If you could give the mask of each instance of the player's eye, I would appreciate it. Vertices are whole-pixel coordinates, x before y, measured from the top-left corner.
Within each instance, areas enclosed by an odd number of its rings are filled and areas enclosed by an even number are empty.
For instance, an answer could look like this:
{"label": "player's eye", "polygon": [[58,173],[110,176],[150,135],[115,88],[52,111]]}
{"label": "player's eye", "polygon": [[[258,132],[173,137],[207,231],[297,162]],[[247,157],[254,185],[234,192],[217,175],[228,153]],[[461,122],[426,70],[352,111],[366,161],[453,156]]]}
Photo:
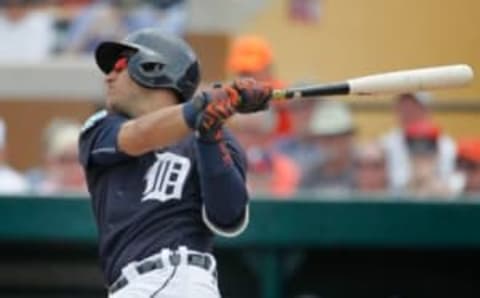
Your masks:
{"label": "player's eye", "polygon": [[118,61],[114,64],[113,71],[119,73],[125,69],[127,68],[128,64],[128,58],[126,57],[122,57],[117,60]]}

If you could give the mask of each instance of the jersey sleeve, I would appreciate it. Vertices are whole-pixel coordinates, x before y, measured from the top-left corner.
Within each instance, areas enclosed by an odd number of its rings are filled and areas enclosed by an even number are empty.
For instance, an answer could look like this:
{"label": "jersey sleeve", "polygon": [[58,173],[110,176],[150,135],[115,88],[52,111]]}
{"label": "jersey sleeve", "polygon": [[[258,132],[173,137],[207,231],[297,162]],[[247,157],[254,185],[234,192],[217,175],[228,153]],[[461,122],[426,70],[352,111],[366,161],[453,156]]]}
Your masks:
{"label": "jersey sleeve", "polygon": [[215,234],[223,237],[232,238],[237,236],[241,234],[248,227],[250,215],[248,202],[241,218],[235,225],[230,227],[220,226],[210,219],[207,212],[205,205],[202,206],[202,218],[206,226]]}
{"label": "jersey sleeve", "polygon": [[[220,236],[227,237],[235,237],[241,234],[248,226],[250,214],[249,210],[248,199],[244,204],[242,215],[234,224],[227,226],[218,224],[208,215],[207,208],[204,203],[202,210],[202,217],[205,224],[211,231]],[[225,142],[233,161],[234,167],[244,185],[246,184],[246,179],[247,163],[244,151],[231,133],[225,129],[224,134]],[[239,195],[242,191],[237,191],[235,195]],[[246,185],[245,187],[245,193],[246,191]]]}
{"label": "jersey sleeve", "polygon": [[225,129],[225,141],[228,149],[234,162],[235,167],[240,174],[243,180],[246,181],[247,163],[246,155],[243,149],[233,135],[229,130]]}
{"label": "jersey sleeve", "polygon": [[86,168],[95,165],[111,165],[130,159],[130,156],[120,151],[117,144],[119,130],[124,122],[128,121],[128,118],[117,114],[110,114],[105,110],[103,110],[90,117],[85,123],[80,134],[79,145],[79,156],[81,164]]}

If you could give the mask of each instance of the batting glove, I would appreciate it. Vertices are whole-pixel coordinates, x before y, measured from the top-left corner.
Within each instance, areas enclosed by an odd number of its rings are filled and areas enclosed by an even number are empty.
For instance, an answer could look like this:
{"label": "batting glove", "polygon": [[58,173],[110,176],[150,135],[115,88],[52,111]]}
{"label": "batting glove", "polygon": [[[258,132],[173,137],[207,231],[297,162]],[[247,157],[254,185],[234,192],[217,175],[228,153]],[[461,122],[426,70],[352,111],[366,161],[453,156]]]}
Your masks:
{"label": "batting glove", "polygon": [[241,99],[239,104],[236,109],[240,113],[252,113],[264,110],[268,108],[269,102],[271,98],[272,92],[272,88],[268,84],[257,82],[256,80],[249,78],[242,79],[238,79],[233,82],[232,86],[238,93]]}
{"label": "batting glove", "polygon": [[222,138],[222,127],[225,121],[229,118],[236,112],[236,108],[239,104],[240,100],[236,91],[230,87],[223,87],[216,85],[215,87],[207,91],[202,92],[193,98],[193,103],[199,111],[196,117],[194,127],[197,132],[197,136],[202,140],[212,142],[219,142]]}

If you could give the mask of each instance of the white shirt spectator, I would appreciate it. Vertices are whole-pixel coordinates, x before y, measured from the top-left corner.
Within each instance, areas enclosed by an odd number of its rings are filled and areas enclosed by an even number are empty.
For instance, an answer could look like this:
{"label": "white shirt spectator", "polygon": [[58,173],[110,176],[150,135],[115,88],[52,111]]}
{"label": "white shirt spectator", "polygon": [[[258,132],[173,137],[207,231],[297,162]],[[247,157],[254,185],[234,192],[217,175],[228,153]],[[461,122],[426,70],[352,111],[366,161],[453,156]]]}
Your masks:
{"label": "white shirt spectator", "polygon": [[[382,142],[384,142],[386,153],[388,174],[391,187],[395,190],[403,190],[410,179],[411,171],[409,155],[404,136],[400,128],[396,128],[382,138]],[[449,181],[450,177],[454,174],[455,169],[456,147],[454,141],[449,136],[443,135],[439,137],[438,146],[437,168],[439,176],[443,181]]]}
{"label": "white shirt spectator", "polygon": [[21,174],[18,173],[7,165],[0,165],[0,194],[14,194],[23,193],[29,190],[28,184]]}
{"label": "white shirt spectator", "polygon": [[14,61],[33,62],[39,61],[48,57],[52,51],[55,41],[54,20],[53,16],[46,12],[42,11],[29,11],[21,18],[14,21],[8,18],[4,12],[0,13],[0,61],[5,61],[10,62]]}

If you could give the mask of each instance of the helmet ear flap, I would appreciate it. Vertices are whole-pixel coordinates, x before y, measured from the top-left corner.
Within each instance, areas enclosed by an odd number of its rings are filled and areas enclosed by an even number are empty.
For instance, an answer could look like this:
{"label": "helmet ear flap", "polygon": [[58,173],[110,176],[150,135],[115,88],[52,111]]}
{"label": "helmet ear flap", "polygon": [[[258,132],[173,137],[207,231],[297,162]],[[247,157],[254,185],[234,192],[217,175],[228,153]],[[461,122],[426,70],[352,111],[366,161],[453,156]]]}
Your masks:
{"label": "helmet ear flap", "polygon": [[193,96],[194,93],[199,83],[201,75],[200,74],[199,68],[199,64],[200,63],[196,62],[191,64],[189,68],[186,71],[183,77],[178,80],[177,84],[179,85],[179,89],[183,91],[182,97],[183,95],[185,101],[190,99],[189,97]]}

